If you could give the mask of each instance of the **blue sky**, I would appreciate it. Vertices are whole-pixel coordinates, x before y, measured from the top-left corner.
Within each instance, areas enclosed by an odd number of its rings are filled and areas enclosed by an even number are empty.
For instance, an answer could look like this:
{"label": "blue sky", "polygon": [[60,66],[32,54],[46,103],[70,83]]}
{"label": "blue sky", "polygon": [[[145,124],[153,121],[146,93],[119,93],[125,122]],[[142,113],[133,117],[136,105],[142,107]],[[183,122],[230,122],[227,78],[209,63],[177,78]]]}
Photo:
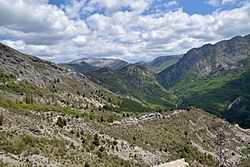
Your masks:
{"label": "blue sky", "polygon": [[32,54],[51,61],[58,62],[64,62],[85,57],[106,57],[119,58],[131,62],[142,61],[149,61],[159,56],[178,54],[182,54],[194,47],[198,47],[208,43],[213,43],[239,35],[245,35],[250,33],[250,0],[142,0],[35,0],[0,0],[0,41],[25,53]]}
{"label": "blue sky", "polygon": [[[169,0],[155,0],[151,2],[151,6],[145,12],[145,14],[154,13],[156,8],[160,9],[162,13],[172,10],[176,10],[177,7],[182,7],[184,12],[186,12],[189,14],[210,14],[219,8],[217,7],[219,6],[209,4],[209,1],[205,0],[177,0],[177,5],[171,6],[170,7],[164,6],[170,2]],[[62,4],[65,5],[69,2],[71,2],[68,0],[49,0],[49,4],[57,5],[59,8]],[[226,4],[219,7],[220,10],[227,10],[232,9],[238,6],[238,4],[236,3],[234,4],[230,3],[226,3]],[[103,13],[102,11],[98,11],[96,12]],[[220,2],[215,0],[214,2]]]}

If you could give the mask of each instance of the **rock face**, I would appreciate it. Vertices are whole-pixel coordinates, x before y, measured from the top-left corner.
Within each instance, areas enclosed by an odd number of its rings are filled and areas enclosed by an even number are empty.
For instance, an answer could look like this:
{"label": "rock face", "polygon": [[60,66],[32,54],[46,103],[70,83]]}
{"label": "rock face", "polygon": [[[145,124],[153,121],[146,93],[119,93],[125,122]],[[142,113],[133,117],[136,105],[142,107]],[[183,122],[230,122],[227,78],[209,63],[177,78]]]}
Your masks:
{"label": "rock face", "polygon": [[155,120],[159,120],[163,118],[163,116],[159,113],[150,113],[152,114],[148,114],[146,115],[140,116],[138,120],[140,121],[138,122],[150,121]]}
{"label": "rock face", "polygon": [[159,73],[158,77],[163,86],[168,89],[172,87],[183,79],[187,73],[191,72],[199,76],[215,75],[233,68],[235,68],[235,64],[247,58],[247,52],[250,46],[250,35],[248,35],[243,37],[239,36],[235,37],[230,40],[220,42],[214,45],[210,44],[207,44],[199,48],[192,49],[182,56],[179,62],[168,68]]}
{"label": "rock face", "polygon": [[250,128],[249,118],[250,116],[249,112],[250,105],[244,104],[237,107],[232,107],[235,108],[228,113],[228,106],[235,101],[236,105],[238,100],[234,100],[240,96],[248,101],[250,100],[250,34],[242,37],[238,36],[231,39],[219,42],[213,45],[211,44],[207,44],[199,48],[194,48],[187,52],[179,62],[163,71],[158,76],[161,84],[167,89],[171,90],[174,94],[178,96],[178,107],[185,108],[189,106],[194,106],[200,108],[217,115],[222,116],[231,122],[238,123],[241,127]]}
{"label": "rock face", "polygon": [[185,163],[185,159],[178,159],[180,160],[173,161],[159,165],[153,167],[188,167],[189,165],[186,161]]}

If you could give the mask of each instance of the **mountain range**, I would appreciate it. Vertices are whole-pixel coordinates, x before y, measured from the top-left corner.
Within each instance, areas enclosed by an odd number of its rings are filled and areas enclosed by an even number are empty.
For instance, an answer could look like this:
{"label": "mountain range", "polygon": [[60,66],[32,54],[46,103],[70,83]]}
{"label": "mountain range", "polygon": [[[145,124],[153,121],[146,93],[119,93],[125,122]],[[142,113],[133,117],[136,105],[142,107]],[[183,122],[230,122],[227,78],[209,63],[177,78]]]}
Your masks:
{"label": "mountain range", "polygon": [[229,166],[249,167],[249,152],[250,133],[249,129],[242,129],[250,127],[250,35],[246,35],[219,42],[213,45],[207,44],[198,48],[194,48],[182,55],[159,57],[148,63],[139,63],[131,64],[119,59],[101,58],[88,58],[80,59],[63,64],[55,64],[30,55],[24,54],[3,44],[0,45],[0,166],[93,166],[97,164],[101,166],[124,166],[155,167],[178,162],[187,165],[205,167]]}
{"label": "mountain range", "polygon": [[[94,70],[87,75],[92,81],[105,87],[115,93],[136,100],[142,104],[154,109],[167,107],[170,108],[185,108],[191,106],[198,107],[223,117],[233,122],[239,123],[241,126],[250,127],[249,120],[250,118],[248,101],[238,112],[234,111],[227,111],[227,106],[240,97],[250,100],[249,96],[250,92],[249,88],[249,60],[250,34],[243,37],[238,36],[231,39],[222,41],[215,44],[207,44],[199,48],[194,48],[188,51],[186,54],[173,56],[161,56],[148,63],[140,62],[133,64],[123,63],[123,65],[115,69],[107,65],[103,64],[104,69]],[[81,70],[75,68],[75,70],[81,72]],[[119,60],[114,60],[119,62]]]}
{"label": "mountain range", "polygon": [[167,90],[171,90],[179,99],[178,105],[181,107],[194,106],[202,108],[208,111],[224,117],[245,127],[250,127],[249,121],[250,117],[249,111],[249,101],[244,105],[244,109],[238,110],[238,112],[227,111],[228,105],[240,97],[250,100],[250,35],[243,36],[245,37],[238,36],[231,39],[219,42],[213,45],[209,44],[203,46],[199,48],[194,48],[187,52],[179,62],[159,73],[158,77],[160,82]]}
{"label": "mountain range", "polygon": [[151,71],[145,67],[140,65],[130,64],[118,70],[113,70],[109,68],[104,68],[94,72],[87,74],[88,78],[94,82],[103,86],[118,95],[132,99],[139,102],[145,106],[154,109],[166,107],[171,108],[175,107],[175,102],[174,104],[175,97],[173,96],[158,83],[156,75]]}

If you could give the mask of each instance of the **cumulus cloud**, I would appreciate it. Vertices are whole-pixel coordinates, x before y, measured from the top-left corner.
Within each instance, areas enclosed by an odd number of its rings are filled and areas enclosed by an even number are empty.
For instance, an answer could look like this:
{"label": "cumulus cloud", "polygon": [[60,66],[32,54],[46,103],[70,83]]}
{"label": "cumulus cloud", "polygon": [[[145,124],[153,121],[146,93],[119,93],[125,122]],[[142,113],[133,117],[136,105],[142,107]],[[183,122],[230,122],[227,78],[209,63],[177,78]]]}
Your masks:
{"label": "cumulus cloud", "polygon": [[[212,43],[238,35],[242,35],[250,33],[250,6],[249,2],[242,6],[234,9],[218,11],[211,14],[205,15],[198,14],[190,15],[184,12],[181,8],[174,11],[170,11],[160,14],[143,14],[143,11],[147,9],[152,2],[148,0],[116,0],[112,1],[106,0],[91,0],[85,1],[75,0],[71,1],[60,8],[56,6],[48,4],[48,0],[40,0],[36,1],[28,0],[0,0],[0,36],[8,36],[2,42],[26,53],[37,55],[50,61],[63,62],[84,57],[114,57],[123,59],[132,62],[143,60],[150,60],[159,56],[185,53],[189,49],[200,46],[206,43]],[[82,18],[83,11],[91,12],[86,18]],[[104,12],[93,12],[95,8],[103,8]],[[168,1],[169,5],[176,5],[177,1]],[[122,10],[126,8],[131,10]]]}
{"label": "cumulus cloud", "polygon": [[122,9],[123,8],[128,8],[137,13],[141,13],[142,12],[148,7],[149,7],[150,1],[148,0],[111,0],[93,0],[91,1],[90,1],[89,5],[95,6],[99,6],[99,7],[107,9],[106,12],[109,13],[113,13]]}
{"label": "cumulus cloud", "polygon": [[216,7],[220,6],[221,2],[221,0],[208,0],[207,3],[208,4],[212,6]]}

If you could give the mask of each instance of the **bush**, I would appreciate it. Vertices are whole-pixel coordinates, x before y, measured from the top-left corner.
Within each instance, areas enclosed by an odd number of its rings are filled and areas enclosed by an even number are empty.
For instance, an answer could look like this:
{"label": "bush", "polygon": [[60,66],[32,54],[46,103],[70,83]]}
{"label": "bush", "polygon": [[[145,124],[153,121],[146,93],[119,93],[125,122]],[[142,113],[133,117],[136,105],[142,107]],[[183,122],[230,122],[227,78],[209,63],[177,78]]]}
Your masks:
{"label": "bush", "polygon": [[34,102],[34,100],[32,94],[26,94],[25,97],[25,103],[29,104],[33,104]]}
{"label": "bush", "polygon": [[100,150],[99,149],[96,153],[99,159],[100,158],[101,159],[102,158],[102,154]]}
{"label": "bush", "polygon": [[92,142],[95,146],[99,146],[100,145],[99,138],[98,134],[95,134],[94,137],[94,141]]}
{"label": "bush", "polygon": [[118,143],[117,139],[116,141],[115,139],[113,142],[113,145],[117,145]]}
{"label": "bush", "polygon": [[57,120],[56,124],[60,127],[62,128],[67,125],[66,120],[60,117],[57,119]]}
{"label": "bush", "polygon": [[3,115],[0,115],[0,126],[4,125],[3,124],[3,122],[4,118]]}

